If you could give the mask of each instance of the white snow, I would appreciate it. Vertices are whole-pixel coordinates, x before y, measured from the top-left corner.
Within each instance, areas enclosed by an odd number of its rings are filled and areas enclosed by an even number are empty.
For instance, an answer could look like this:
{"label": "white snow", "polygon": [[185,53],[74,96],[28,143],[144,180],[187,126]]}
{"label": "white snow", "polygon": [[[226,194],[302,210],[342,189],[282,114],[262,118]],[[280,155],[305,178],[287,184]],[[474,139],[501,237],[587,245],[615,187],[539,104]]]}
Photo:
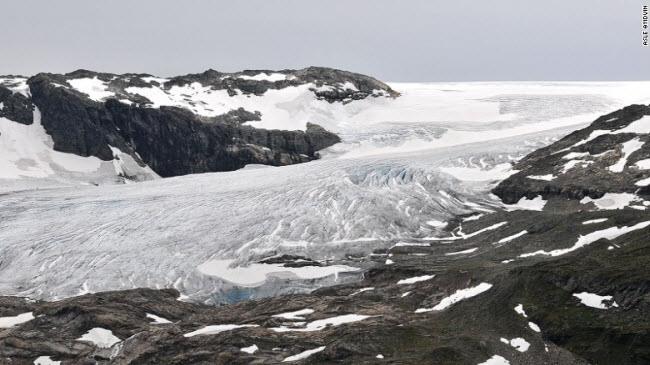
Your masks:
{"label": "white snow", "polygon": [[514,309],[516,312],[526,318],[528,317],[527,314],[526,314],[522,304],[518,304]]}
{"label": "white snow", "polygon": [[650,133],[650,115],[644,115],[643,117],[631,123],[627,126],[621,129],[614,132],[614,134],[628,133],[645,134]]}
{"label": "white snow", "polygon": [[507,222],[502,222],[486,227],[474,232],[467,234],[463,233],[461,228],[458,230],[457,235],[453,235],[449,237],[426,237],[422,240],[444,241],[449,240],[462,240],[470,238],[478,235],[485,232],[497,229],[507,224]]}
{"label": "white snow", "polygon": [[508,211],[523,210],[542,211],[547,202],[541,195],[539,195],[533,199],[529,199],[525,197],[523,197],[515,204],[508,205],[504,204],[505,209]]}
{"label": "white snow", "polygon": [[555,176],[551,174],[546,174],[548,175],[531,175],[526,177],[529,179],[535,180],[550,181],[556,178],[555,177]]}
{"label": "white snow", "polygon": [[[25,125],[0,117],[0,180],[11,180],[40,179],[50,181],[73,183],[81,182],[85,183],[89,181],[97,183],[106,181],[117,176],[113,161],[103,161],[96,157],[84,157],[74,154],[55,151],[53,147],[54,143],[41,124],[41,113],[37,107],[33,113],[34,122],[30,125]],[[157,174],[147,167],[142,168],[128,155],[120,153],[122,168],[132,176],[138,176],[138,179],[144,180],[158,178]]]}
{"label": "white snow", "polygon": [[30,125],[25,125],[11,121],[5,118],[0,118],[0,168],[0,178],[17,179],[24,177],[42,178],[54,175],[59,170],[82,173],[89,173],[98,170],[102,161],[95,157],[83,157],[73,154],[59,152],[54,150],[51,138],[45,131],[40,122],[40,112],[37,108],[34,112],[34,123]]}
{"label": "white snow", "polygon": [[240,349],[241,351],[249,354],[253,354],[254,353],[259,349],[257,345],[254,344],[248,347],[245,347]]}
{"label": "white snow", "polygon": [[594,203],[599,210],[614,210],[623,209],[628,206],[632,202],[641,200],[637,195],[629,193],[605,193],[601,198],[595,199],[588,197],[581,199],[580,202],[582,204]]}
{"label": "white snow", "polygon": [[644,159],[636,162],[635,165],[640,169],[645,169],[643,170],[650,169],[650,159]]}
{"label": "white snow", "polygon": [[263,284],[270,277],[302,279],[313,279],[326,277],[334,275],[335,276],[343,272],[350,272],[357,271],[360,269],[344,265],[318,266],[290,267],[285,267],[281,264],[267,264],[253,263],[246,267],[241,266],[235,267],[230,267],[235,260],[211,260],[198,266],[197,269],[204,274],[218,277],[222,279],[241,286],[255,287]]}
{"label": "white snow", "polygon": [[400,280],[396,283],[399,285],[406,285],[429,280],[434,278],[436,276],[434,275],[424,275],[422,276],[414,277]]}
{"label": "white snow", "polygon": [[501,342],[508,344],[516,349],[517,351],[522,352],[526,352],[530,346],[530,342],[529,344],[525,339],[521,338],[516,338],[509,340],[505,338],[500,338]]}
{"label": "white snow", "polygon": [[520,232],[511,236],[506,237],[499,240],[498,243],[500,244],[509,242],[518,238],[528,233],[528,231],[526,230],[524,230]]}
{"label": "white snow", "polygon": [[578,146],[586,143],[602,135],[611,134],[633,133],[638,134],[645,134],[650,133],[650,116],[645,115],[640,119],[631,123],[627,126],[621,129],[615,131],[609,130],[594,130],[587,139],[581,141],[577,143],[572,147]]}
{"label": "white snow", "polygon": [[462,219],[463,222],[472,221],[477,220],[484,216],[484,214],[476,214]]}
{"label": "white snow", "polygon": [[357,322],[373,317],[369,315],[347,314],[313,321],[308,323],[302,328],[296,327],[287,327],[283,326],[270,329],[276,332],[310,332],[323,330],[329,326],[333,327],[349,323]]}
{"label": "white snow", "polygon": [[191,337],[199,335],[206,335],[217,334],[222,332],[229,331],[236,329],[243,328],[259,327],[259,325],[254,325],[248,324],[242,325],[226,324],[221,325],[210,325],[189,333],[184,334],[184,337]]}
{"label": "white snow", "polygon": [[450,256],[457,255],[467,254],[475,252],[478,248],[470,248],[472,249],[468,249],[460,251],[445,253],[446,256]]}
{"label": "white snow", "polygon": [[146,312],[146,317],[151,319],[153,320],[152,324],[167,324],[172,323],[172,322],[162,317],[157,316],[153,314],[147,313]]}
{"label": "white snow", "polygon": [[30,97],[31,95],[27,82],[27,78],[19,77],[11,77],[9,78],[0,78],[0,84],[6,87],[12,91],[12,93],[19,93],[26,97]]}
{"label": "white snow", "polygon": [[582,145],[600,136],[608,134],[610,134],[613,132],[610,130],[593,130],[587,138],[577,143],[570,147],[574,147]]}
{"label": "white snow", "polygon": [[118,343],[122,341],[113,334],[110,330],[102,328],[97,327],[90,330],[85,334],[81,337],[76,340],[79,341],[86,341],[94,343],[97,347],[104,348],[109,348]]}
{"label": "white snow", "polygon": [[34,317],[32,312],[27,313],[23,313],[16,316],[12,316],[0,317],[0,329],[9,328],[13,327],[20,324],[27,322],[35,318]]}
{"label": "white snow", "polygon": [[335,86],[324,84],[322,86],[316,87],[313,89],[317,92],[327,92],[336,90]]}
{"label": "white snow", "polygon": [[569,160],[564,166],[562,172],[563,174],[570,170],[580,164],[583,168],[588,166],[589,165],[594,163],[594,161],[588,160]]}
{"label": "white snow", "polygon": [[141,167],[131,155],[123,152],[118,148],[109,145],[109,147],[113,153],[114,158],[112,162],[116,175],[121,176],[145,176],[147,179],[152,178],[160,178],[152,169],[147,166]]}
{"label": "white snow", "polygon": [[429,247],[432,245],[428,243],[413,242],[398,242],[392,247]]}
{"label": "white snow", "polygon": [[107,83],[99,79],[95,76],[94,78],[83,78],[79,79],[67,80],[67,81],[72,87],[78,91],[87,95],[92,100],[100,102],[108,98],[115,96],[115,93],[107,90],[108,88]]}
{"label": "white snow", "polygon": [[380,359],[384,359],[384,356],[381,354],[379,354],[375,356],[377,357],[375,358]]}
{"label": "white snow", "polygon": [[41,356],[37,358],[36,358],[33,363],[35,365],[60,365],[61,363],[61,361],[56,361],[52,360],[50,356]]}
{"label": "white snow", "polygon": [[253,76],[243,75],[238,76],[238,78],[246,80],[263,81],[268,81],[273,82],[285,80],[287,79],[287,75],[280,73],[260,73]]}
{"label": "white snow", "polygon": [[495,355],[491,357],[491,358],[484,362],[477,364],[480,365],[510,365],[510,362],[501,356],[497,355]]}
{"label": "white snow", "polygon": [[541,331],[540,327],[536,324],[532,322],[529,322],[528,324],[531,329],[536,332],[541,332]]}
{"label": "white snow", "polygon": [[561,157],[564,159],[570,160],[577,159],[591,155],[588,153],[590,152],[571,152]]}
{"label": "white snow", "polygon": [[647,179],[643,179],[636,182],[635,183],[636,186],[646,186],[650,185],[650,178],[645,178]]}
{"label": "white snow", "polygon": [[342,84],[340,84],[342,89],[346,90],[359,91],[357,87],[349,81],[347,81]]}
{"label": "white snow", "polygon": [[597,219],[589,220],[582,222],[583,225],[594,224],[600,223],[604,222],[608,220],[608,218],[599,218]]}
{"label": "white snow", "polygon": [[406,292],[402,294],[401,295],[400,297],[402,298],[407,296],[411,294],[412,292],[413,291],[410,291]]}
{"label": "white snow", "polygon": [[155,82],[153,81],[160,83],[158,84],[163,84],[171,80],[166,78],[152,77],[144,77],[140,79],[144,80],[143,81],[148,83]]}
{"label": "white snow", "polygon": [[583,236],[581,234],[577,241],[573,246],[568,248],[549,251],[540,250],[535,252],[523,254],[519,257],[528,257],[540,255],[555,256],[559,256],[576,250],[592,243],[600,239],[606,239],[611,240],[630,232],[644,228],[650,225],[650,221],[644,221],[633,226],[613,227],[593,232]]}
{"label": "white snow", "polygon": [[297,311],[284,313],[273,315],[273,317],[288,319],[293,320],[305,320],[304,316],[307,315],[314,313],[314,310],[307,308],[305,309],[299,310]]}
{"label": "white snow", "polygon": [[324,346],[313,349],[305,351],[296,355],[291,356],[284,359],[283,362],[291,362],[301,360],[306,358],[316,353],[323,351],[326,347]]}
{"label": "white snow", "polygon": [[494,285],[487,283],[482,283],[476,286],[464,289],[460,289],[450,296],[442,299],[440,303],[435,306],[431,308],[421,308],[416,310],[415,313],[421,313],[433,311],[437,311],[445,309],[458,302],[462,300],[470,298],[480,294],[490,289]]}
{"label": "white snow", "polygon": [[[622,144],[622,149],[623,155],[616,164],[609,166],[608,169],[613,172],[618,173],[622,172],[624,169],[628,159],[630,155],[641,148],[646,142],[641,142],[639,138],[635,138]],[[650,118],[647,119],[650,120]]]}
{"label": "white snow", "polygon": [[427,221],[426,223],[431,226],[440,228],[444,227],[448,225],[448,222],[439,221],[439,220],[432,219],[432,220]]}
{"label": "white snow", "polygon": [[367,291],[371,291],[374,290],[374,287],[369,287],[365,288],[362,288],[355,292],[350,294],[350,296],[353,296]]}
{"label": "white snow", "polygon": [[601,296],[596,294],[585,292],[580,293],[574,293],[573,296],[579,299],[581,302],[583,304],[590,307],[600,309],[608,309],[612,307],[618,307],[618,304],[616,302],[612,302],[609,305],[602,302],[607,301],[611,301],[612,296]]}

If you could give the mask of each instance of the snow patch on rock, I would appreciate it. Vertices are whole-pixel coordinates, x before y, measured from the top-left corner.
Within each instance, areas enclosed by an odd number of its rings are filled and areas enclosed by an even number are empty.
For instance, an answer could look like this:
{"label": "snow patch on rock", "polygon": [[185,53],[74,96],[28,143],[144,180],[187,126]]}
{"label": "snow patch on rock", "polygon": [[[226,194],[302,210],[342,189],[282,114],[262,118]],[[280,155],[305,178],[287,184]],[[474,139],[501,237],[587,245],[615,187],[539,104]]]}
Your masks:
{"label": "snow patch on rock", "polygon": [[396,283],[399,285],[406,285],[429,280],[433,279],[436,275],[424,275],[422,276],[414,277],[400,280]]}
{"label": "snow patch on rock", "polygon": [[618,307],[618,304],[616,302],[612,301],[611,304],[603,303],[607,301],[611,301],[613,296],[601,296],[596,294],[585,292],[581,293],[574,293],[573,296],[579,299],[581,302],[583,304],[590,307],[600,309],[608,309],[612,307]]}
{"label": "snow patch on rock", "polygon": [[491,357],[491,358],[484,362],[477,364],[480,365],[510,365],[510,362],[501,356],[497,355],[495,355]]}
{"label": "snow patch on rock", "polygon": [[115,92],[108,91],[108,87],[107,83],[99,79],[96,76],[92,78],[86,78],[67,80],[67,83],[71,85],[75,89],[80,92],[87,95],[90,99],[94,101],[101,102],[108,98],[115,96]]}
{"label": "snow patch on rock", "polygon": [[508,344],[516,349],[517,351],[522,352],[526,352],[530,346],[530,342],[529,344],[525,339],[521,338],[516,338],[509,340],[505,338],[500,338],[501,342]]}
{"label": "snow patch on rock", "polygon": [[596,207],[600,210],[614,210],[623,209],[628,206],[633,202],[642,200],[636,195],[629,193],[605,193],[601,198],[595,199],[588,197],[581,199],[580,202],[582,204],[594,203]]}
{"label": "snow patch on rock", "polygon": [[551,181],[556,178],[555,177],[555,176],[551,174],[546,174],[548,175],[531,175],[526,177],[526,178],[534,180]]}
{"label": "snow patch on rock", "polygon": [[81,337],[76,340],[79,341],[86,341],[91,342],[98,347],[103,348],[109,348],[118,343],[122,341],[113,334],[110,330],[102,328],[97,327],[93,328]]}
{"label": "snow patch on rock", "polygon": [[297,361],[308,358],[310,356],[316,353],[323,351],[325,348],[325,346],[321,346],[323,347],[320,347],[302,352],[296,355],[291,356],[284,359],[283,362],[292,362]]}
{"label": "snow patch on rock", "polygon": [[184,334],[184,337],[193,337],[199,335],[206,335],[217,334],[223,332],[241,328],[246,328],[259,327],[259,325],[246,324],[244,325],[224,324],[222,325],[212,325],[204,327],[195,331]]}
{"label": "snow patch on rock", "polygon": [[235,267],[230,267],[235,260],[211,260],[200,265],[196,268],[204,274],[218,277],[229,282],[242,286],[251,287],[261,286],[269,277],[277,277],[293,279],[313,279],[322,278],[338,274],[344,272],[350,272],[357,271],[360,269],[344,265],[319,266],[286,267],[281,264],[269,264],[253,263],[246,267],[241,266]]}
{"label": "snow patch on rock", "polygon": [[421,308],[416,310],[415,313],[421,313],[433,311],[439,311],[445,309],[458,302],[465,299],[473,297],[482,293],[490,289],[494,285],[487,283],[482,283],[476,286],[464,289],[457,290],[455,293],[448,297],[442,299],[442,301],[437,305],[431,308]]}
{"label": "snow patch on rock", "polygon": [[549,251],[540,250],[535,252],[520,255],[520,257],[530,257],[539,255],[554,256],[560,256],[576,250],[592,243],[600,239],[606,239],[611,240],[630,232],[650,226],[650,221],[645,221],[629,227],[628,226],[618,227],[611,227],[606,229],[593,232],[583,236],[581,235],[573,246],[568,248]]}
{"label": "snow patch on rock", "polygon": [[0,317],[0,329],[10,328],[15,326],[29,321],[35,318],[32,312],[24,313],[16,316],[12,316]]}

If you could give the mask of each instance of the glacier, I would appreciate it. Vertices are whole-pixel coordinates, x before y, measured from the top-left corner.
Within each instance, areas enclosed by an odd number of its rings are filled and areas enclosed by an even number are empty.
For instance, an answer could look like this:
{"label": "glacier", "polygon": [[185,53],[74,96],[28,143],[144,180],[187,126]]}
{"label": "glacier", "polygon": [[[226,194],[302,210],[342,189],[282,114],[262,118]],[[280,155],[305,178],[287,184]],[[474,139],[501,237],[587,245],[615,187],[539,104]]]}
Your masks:
{"label": "glacier", "polygon": [[[233,172],[211,173],[153,180],[124,185],[108,183],[97,186],[60,182],[55,186],[37,179],[0,176],[0,271],[0,293],[42,299],[58,299],[91,292],[142,287],[178,289],[186,300],[215,304],[271,295],[311,291],[315,288],[360,279],[364,270],[385,261],[380,251],[401,242],[436,236],[443,227],[429,222],[447,222],[460,215],[493,210],[502,204],[487,192],[495,183],[512,173],[508,166],[522,156],[590,123],[600,115],[629,104],[650,102],[642,92],[650,83],[636,82],[556,82],[484,82],[474,83],[389,84],[402,95],[398,99],[372,98],[342,104],[317,101],[294,89],[288,99],[265,101],[266,107],[280,109],[304,121],[315,121],[341,136],[343,142],[321,151],[321,160],[283,167],[246,168]],[[259,261],[284,255],[295,255],[339,268],[335,270],[298,270]],[[257,271],[252,279],[233,279],[247,270]],[[263,119],[257,127],[274,125]],[[212,264],[223,271],[204,269]]]}

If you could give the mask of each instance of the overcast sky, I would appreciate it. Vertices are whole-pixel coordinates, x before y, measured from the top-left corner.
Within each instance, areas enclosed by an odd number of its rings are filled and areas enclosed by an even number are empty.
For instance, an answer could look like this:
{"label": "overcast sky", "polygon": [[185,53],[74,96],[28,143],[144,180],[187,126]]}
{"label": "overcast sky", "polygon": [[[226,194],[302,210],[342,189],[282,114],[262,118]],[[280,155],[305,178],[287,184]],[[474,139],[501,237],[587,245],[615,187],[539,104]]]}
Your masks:
{"label": "overcast sky", "polygon": [[303,68],[310,65],[327,66],[368,74],[386,81],[544,80],[650,80],[650,48],[641,45],[641,0],[494,0],[488,1],[436,0],[365,0],[289,1],[285,0],[227,1],[114,0],[110,1],[68,0],[15,1],[2,0],[0,7],[1,50],[0,55],[0,74],[34,74],[38,72],[68,72],[81,68],[109,72],[143,72],[164,76],[200,72],[210,68],[220,70]]}

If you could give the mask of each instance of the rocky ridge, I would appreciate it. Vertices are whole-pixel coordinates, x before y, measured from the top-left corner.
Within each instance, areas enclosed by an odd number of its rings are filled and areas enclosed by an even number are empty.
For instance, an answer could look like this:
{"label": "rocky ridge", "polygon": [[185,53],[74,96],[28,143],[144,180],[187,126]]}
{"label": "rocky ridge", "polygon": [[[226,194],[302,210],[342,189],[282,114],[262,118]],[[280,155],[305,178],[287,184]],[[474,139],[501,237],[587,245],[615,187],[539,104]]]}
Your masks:
{"label": "rocky ridge", "polygon": [[33,124],[33,110],[39,110],[40,122],[52,140],[54,150],[86,157],[94,156],[104,161],[115,159],[115,149],[130,156],[142,166],[147,165],[162,177],[167,177],[195,173],[237,170],[248,164],[261,164],[277,166],[306,162],[318,158],[317,151],[339,142],[338,136],[315,124],[307,122],[303,130],[262,129],[248,124],[266,117],[260,111],[236,106],[251,97],[264,97],[270,91],[283,92],[303,87],[313,94],[316,100],[324,100],[330,103],[348,103],[370,97],[398,97],[397,93],[372,77],[326,68],[311,67],[306,69],[275,71],[261,70],[227,73],[210,70],[203,73],[163,79],[144,74],[129,74],[119,75],[80,70],[65,75],[41,73],[28,79],[17,77],[0,77],[0,116],[25,125]]}
{"label": "rocky ridge", "polygon": [[594,121],[589,127],[573,132],[556,143],[536,151],[522,159],[513,168],[519,172],[500,184],[493,192],[505,202],[512,204],[524,197],[530,199],[541,196],[545,199],[554,196],[580,200],[586,198],[597,199],[608,193],[633,193],[640,189],[646,192],[648,188],[650,173],[648,162],[650,157],[650,144],[645,144],[650,138],[647,133],[650,125],[650,107],[643,105],[633,105],[603,116]]}

